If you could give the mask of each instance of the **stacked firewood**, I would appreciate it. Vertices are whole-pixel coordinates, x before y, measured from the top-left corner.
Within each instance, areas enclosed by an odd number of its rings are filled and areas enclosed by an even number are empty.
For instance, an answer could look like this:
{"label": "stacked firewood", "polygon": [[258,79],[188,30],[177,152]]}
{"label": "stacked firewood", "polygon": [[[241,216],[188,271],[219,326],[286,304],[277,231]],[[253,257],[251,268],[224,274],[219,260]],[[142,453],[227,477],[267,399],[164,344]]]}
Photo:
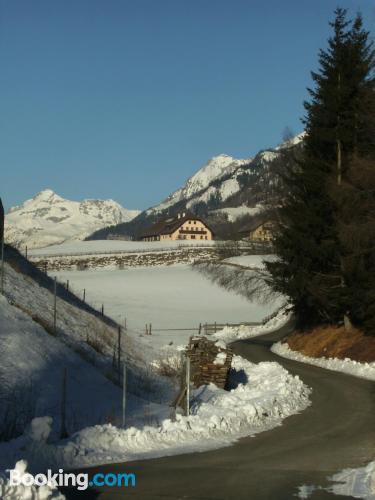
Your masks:
{"label": "stacked firewood", "polygon": [[233,351],[229,348],[224,346],[224,343],[212,341],[200,336],[201,337],[191,337],[189,344],[186,350],[186,354],[190,358],[191,374],[191,379],[193,387],[198,387],[202,385],[212,383],[221,388],[225,388],[231,366],[233,355]]}

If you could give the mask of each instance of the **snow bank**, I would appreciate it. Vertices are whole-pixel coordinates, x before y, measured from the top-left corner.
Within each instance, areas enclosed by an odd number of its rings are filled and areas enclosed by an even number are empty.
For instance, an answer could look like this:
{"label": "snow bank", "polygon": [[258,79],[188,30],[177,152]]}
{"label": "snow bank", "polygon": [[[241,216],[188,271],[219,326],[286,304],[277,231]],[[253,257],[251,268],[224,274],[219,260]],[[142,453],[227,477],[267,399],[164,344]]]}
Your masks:
{"label": "snow bank", "polygon": [[322,490],[330,492],[341,497],[345,496],[367,500],[375,500],[375,460],[363,467],[355,469],[346,469],[328,478],[331,481],[335,483],[328,487],[317,486],[313,485],[304,485],[299,487],[299,491],[298,498],[305,499],[310,498],[315,491]]}
{"label": "snow bank", "polygon": [[246,325],[241,325],[237,327],[226,327],[213,335],[216,339],[225,341],[227,343],[242,339],[250,338],[270,333],[284,326],[291,318],[291,313],[287,312],[285,308],[281,308],[277,313],[277,314],[263,324],[254,326]]}
{"label": "snow bank", "polygon": [[336,495],[347,496],[369,500],[375,500],[375,460],[364,467],[356,469],[347,469],[340,472],[331,477],[330,480],[336,482],[329,490],[333,492]]}
{"label": "snow bank", "polygon": [[54,448],[48,445],[48,454],[54,452],[60,459],[66,461],[60,466],[79,467],[104,463],[118,462],[207,450],[229,445],[239,438],[253,435],[281,424],[283,419],[304,409],[309,405],[309,390],[299,378],[291,375],[277,363],[266,362],[256,365],[236,355],[233,359],[234,379],[238,378],[242,381],[232,391],[225,391],[213,385],[203,386],[192,392],[191,416],[187,417],[176,414],[175,420],[165,419],[159,427],[146,426],[141,429],[133,427],[122,429],[109,424],[86,428]]}
{"label": "snow bank", "polygon": [[[58,500],[64,500],[65,496],[58,492],[58,491],[55,487],[47,485],[41,486],[28,486],[20,485],[14,486],[10,485],[10,481],[5,473],[0,473],[0,498],[3,500],[47,500],[51,499]],[[13,468],[18,471],[21,477],[26,475],[27,463],[25,460],[19,460]]]}
{"label": "snow bank", "polygon": [[276,354],[286,358],[314,365],[331,370],[345,373],[369,380],[375,380],[375,362],[370,363],[360,362],[347,358],[343,359],[333,358],[315,358],[307,356],[295,351],[291,350],[287,343],[278,342],[272,346],[271,350]]}

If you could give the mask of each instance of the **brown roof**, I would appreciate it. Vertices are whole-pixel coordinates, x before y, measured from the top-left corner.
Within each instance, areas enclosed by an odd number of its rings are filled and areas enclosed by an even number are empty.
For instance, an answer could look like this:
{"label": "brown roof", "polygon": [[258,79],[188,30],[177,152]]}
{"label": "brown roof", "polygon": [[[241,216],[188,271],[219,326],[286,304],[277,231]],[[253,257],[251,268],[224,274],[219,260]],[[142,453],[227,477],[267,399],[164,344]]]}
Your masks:
{"label": "brown roof", "polygon": [[177,229],[185,222],[188,220],[197,220],[201,222],[214,234],[212,230],[203,219],[194,215],[191,213],[186,213],[185,216],[169,218],[155,223],[142,233],[141,236],[142,238],[147,237],[158,236],[164,234],[171,234]]}
{"label": "brown roof", "polygon": [[264,224],[270,224],[274,225],[276,223],[275,222],[269,219],[265,219],[267,220],[257,220],[250,223],[241,228],[238,232],[241,233],[246,233],[254,231]]}

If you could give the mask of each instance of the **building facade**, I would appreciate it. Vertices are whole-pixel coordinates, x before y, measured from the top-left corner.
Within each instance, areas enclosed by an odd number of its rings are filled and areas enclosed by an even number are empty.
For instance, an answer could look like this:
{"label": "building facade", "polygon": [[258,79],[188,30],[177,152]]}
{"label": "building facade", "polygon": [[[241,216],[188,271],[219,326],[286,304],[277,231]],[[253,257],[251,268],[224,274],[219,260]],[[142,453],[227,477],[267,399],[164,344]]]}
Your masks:
{"label": "building facade", "polygon": [[242,239],[246,239],[255,242],[272,243],[275,225],[273,221],[266,221],[260,222],[246,227],[240,230],[240,235]]}
{"label": "building facade", "polygon": [[179,240],[214,240],[214,233],[204,220],[189,213],[182,213],[173,218],[169,218],[165,220],[157,222],[144,232],[141,236],[141,241],[156,241]]}

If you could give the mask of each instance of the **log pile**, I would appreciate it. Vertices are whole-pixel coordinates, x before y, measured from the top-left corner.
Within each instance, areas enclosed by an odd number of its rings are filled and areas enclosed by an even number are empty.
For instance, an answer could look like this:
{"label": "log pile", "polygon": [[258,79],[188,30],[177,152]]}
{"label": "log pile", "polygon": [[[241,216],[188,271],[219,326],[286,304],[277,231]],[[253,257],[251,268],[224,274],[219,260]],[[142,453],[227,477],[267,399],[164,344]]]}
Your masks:
{"label": "log pile", "polygon": [[219,342],[212,341],[200,336],[201,337],[191,337],[189,344],[186,350],[186,354],[190,358],[191,370],[191,379],[193,387],[198,387],[202,385],[207,385],[213,383],[220,388],[225,388],[231,366],[233,355],[232,350]]}

